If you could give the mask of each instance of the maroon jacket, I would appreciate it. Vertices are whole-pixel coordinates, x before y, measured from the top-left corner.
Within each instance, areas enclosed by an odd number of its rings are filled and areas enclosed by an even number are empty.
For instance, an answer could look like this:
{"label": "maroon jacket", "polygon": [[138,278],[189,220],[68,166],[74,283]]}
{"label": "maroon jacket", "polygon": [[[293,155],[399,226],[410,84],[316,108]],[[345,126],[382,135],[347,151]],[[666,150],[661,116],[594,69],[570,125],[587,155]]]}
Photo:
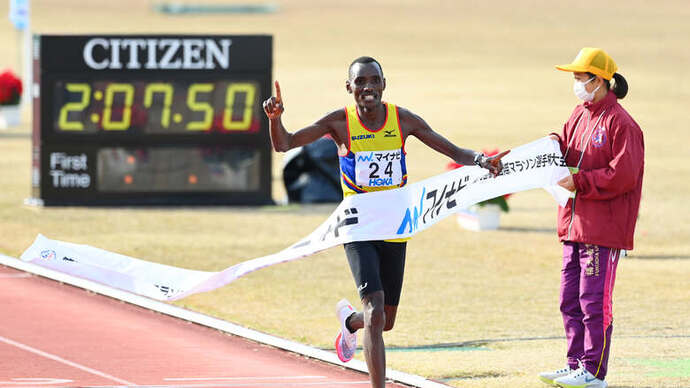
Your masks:
{"label": "maroon jacket", "polygon": [[617,101],[616,96],[610,91],[605,98],[596,103],[588,102],[577,106],[563,128],[563,133],[559,135],[561,150],[566,157],[566,164],[571,167],[576,167],[582,156],[579,172],[573,176],[577,192],[574,199],[570,199],[564,208],[559,208],[558,236],[561,241],[571,241],[629,250],[633,248],[633,237],[640,204],[644,165],[644,147],[643,134],[639,126]]}

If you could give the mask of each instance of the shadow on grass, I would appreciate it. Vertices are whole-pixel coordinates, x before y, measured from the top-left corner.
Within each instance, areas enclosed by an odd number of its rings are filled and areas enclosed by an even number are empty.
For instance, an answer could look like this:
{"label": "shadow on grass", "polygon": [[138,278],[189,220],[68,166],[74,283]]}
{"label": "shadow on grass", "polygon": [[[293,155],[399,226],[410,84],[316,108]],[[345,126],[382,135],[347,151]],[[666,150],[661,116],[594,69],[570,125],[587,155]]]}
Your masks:
{"label": "shadow on grass", "polygon": [[444,383],[461,380],[470,380],[492,378],[498,378],[508,376],[508,374],[502,372],[492,371],[485,371],[487,372],[473,373],[462,373],[442,378],[438,378],[437,381]]}
{"label": "shadow on grass", "polygon": [[653,386],[641,386],[637,385],[633,386],[629,385],[608,385],[608,388],[653,388]]}

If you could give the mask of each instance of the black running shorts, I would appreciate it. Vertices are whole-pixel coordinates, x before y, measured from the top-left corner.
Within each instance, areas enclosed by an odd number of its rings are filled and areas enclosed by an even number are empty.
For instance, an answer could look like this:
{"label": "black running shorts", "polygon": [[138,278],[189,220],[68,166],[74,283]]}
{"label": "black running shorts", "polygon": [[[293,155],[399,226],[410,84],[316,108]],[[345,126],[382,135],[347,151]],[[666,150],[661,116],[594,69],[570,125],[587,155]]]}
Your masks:
{"label": "black running shorts", "polygon": [[387,242],[379,240],[375,241],[362,241],[346,243],[344,247],[355,282],[359,292],[360,298],[377,291],[384,290],[385,305],[395,306],[399,304],[404,272],[406,251],[406,242]]}

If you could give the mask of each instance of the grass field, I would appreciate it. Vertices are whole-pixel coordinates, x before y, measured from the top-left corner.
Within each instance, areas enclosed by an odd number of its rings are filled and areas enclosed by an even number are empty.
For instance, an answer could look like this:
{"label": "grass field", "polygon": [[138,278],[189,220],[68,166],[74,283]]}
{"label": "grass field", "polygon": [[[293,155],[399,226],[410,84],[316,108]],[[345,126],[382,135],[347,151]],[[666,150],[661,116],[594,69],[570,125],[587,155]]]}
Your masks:
{"label": "grass field", "polygon": [[[284,124],[293,130],[352,100],[343,88],[348,63],[359,55],[373,55],[382,63],[388,83],[384,98],[419,113],[431,126],[461,146],[474,149],[514,147],[559,129],[577,102],[571,91],[571,75],[556,71],[552,65],[569,62],[582,46],[601,46],[609,52],[630,84],[629,96],[621,102],[644,129],[646,150],[645,183],[634,252],[619,264],[614,300],[615,328],[607,382],[613,387],[690,387],[690,225],[687,221],[690,193],[688,110],[690,103],[690,22],[690,4],[686,1],[616,1],[597,4],[542,1],[370,1],[361,9],[354,3],[298,0],[279,2],[280,12],[262,15],[163,16],[152,11],[153,1],[121,1],[33,0],[33,29],[40,33],[267,33],[275,35],[274,76],[280,81],[286,106]],[[405,284],[396,329],[385,335],[386,344],[393,347],[428,346],[432,349],[400,349],[388,352],[388,366],[466,387],[538,387],[537,372],[564,364],[565,343],[558,305],[560,249],[555,230],[556,206],[547,194],[536,190],[510,197],[511,213],[502,216],[500,231],[475,233],[461,230],[451,218],[415,237],[409,245]],[[30,192],[30,133],[29,125],[0,133],[0,252],[17,257],[40,232],[51,238],[91,245],[156,262],[203,270],[220,270],[232,264],[280,250],[312,231],[330,212],[330,207],[202,208],[151,209],[113,208],[32,208],[21,205]],[[177,304],[269,333],[329,349],[337,329],[332,308],[341,297],[358,300],[342,249],[335,248],[309,258],[259,271],[216,291],[185,298]],[[410,177],[414,182],[441,172],[447,160],[412,139],[407,146]],[[0,68],[17,67],[16,34],[4,17],[0,23]],[[484,340],[475,349],[436,349],[434,344]],[[280,155],[274,155],[274,198],[281,199]],[[7,2],[0,2],[0,15],[7,14]]]}

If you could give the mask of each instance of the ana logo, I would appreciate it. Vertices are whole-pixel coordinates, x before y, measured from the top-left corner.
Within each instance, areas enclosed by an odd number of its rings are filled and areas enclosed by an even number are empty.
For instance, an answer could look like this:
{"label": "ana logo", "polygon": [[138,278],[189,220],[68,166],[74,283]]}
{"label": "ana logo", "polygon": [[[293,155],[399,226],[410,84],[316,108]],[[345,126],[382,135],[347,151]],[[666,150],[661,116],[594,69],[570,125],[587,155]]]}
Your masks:
{"label": "ana logo", "polygon": [[56,255],[55,251],[51,250],[42,250],[40,254],[40,258],[44,260],[49,261],[55,259]]}
{"label": "ana logo", "polygon": [[384,137],[396,137],[395,130],[389,130],[391,131],[384,130]]}
{"label": "ana logo", "polygon": [[596,148],[600,148],[601,147],[605,144],[607,140],[605,126],[601,125],[593,132],[591,141],[593,146]]}

